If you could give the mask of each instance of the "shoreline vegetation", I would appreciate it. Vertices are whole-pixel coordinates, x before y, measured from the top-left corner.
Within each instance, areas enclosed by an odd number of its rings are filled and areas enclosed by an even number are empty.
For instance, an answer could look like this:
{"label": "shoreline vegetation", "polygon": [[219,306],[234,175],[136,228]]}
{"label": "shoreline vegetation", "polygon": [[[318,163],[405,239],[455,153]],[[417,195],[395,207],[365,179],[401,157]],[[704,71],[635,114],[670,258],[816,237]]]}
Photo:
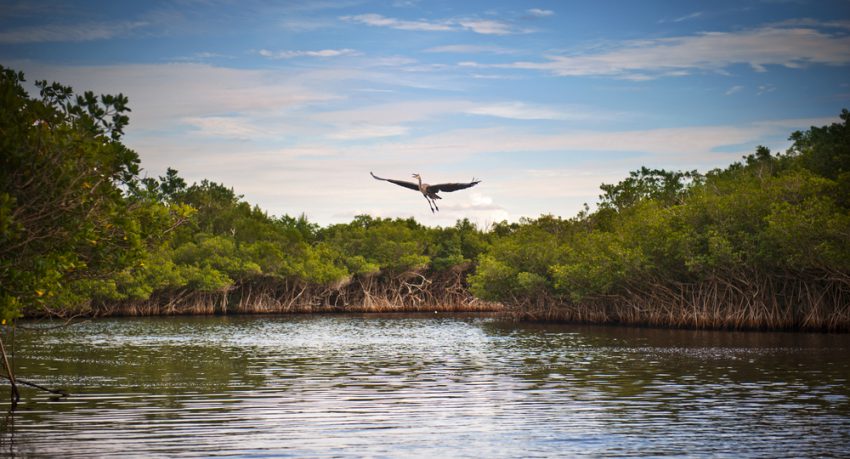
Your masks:
{"label": "shoreline vegetation", "polygon": [[207,180],[189,185],[171,168],[161,178],[143,177],[138,155],[120,142],[129,112],[126,96],[77,95],[59,83],[35,82],[40,94],[33,98],[23,89],[24,75],[0,68],[0,318],[141,315],[325,312],[499,311],[518,320],[548,320],[714,329],[850,331],[850,113],[843,109],[838,123],[791,134],[792,148],[776,155],[763,147],[728,167],[703,173],[642,168],[616,184],[603,184],[598,204],[569,219],[549,215],[481,228],[464,219],[449,227],[430,228],[410,219],[382,219],[361,214],[348,223],[319,227],[303,215],[275,217],[246,202],[233,189]]}
{"label": "shoreline vegetation", "polygon": [[316,285],[297,281],[293,282],[272,277],[260,277],[236,283],[216,292],[205,292],[189,289],[156,292],[147,298],[100,303],[91,310],[92,316],[138,316],[317,313],[458,312],[496,312],[504,310],[500,303],[483,301],[471,295],[464,284],[465,270],[459,269],[447,273],[439,273],[439,277],[430,279],[420,272],[412,271],[393,276],[364,276],[357,279],[347,278],[334,285]]}

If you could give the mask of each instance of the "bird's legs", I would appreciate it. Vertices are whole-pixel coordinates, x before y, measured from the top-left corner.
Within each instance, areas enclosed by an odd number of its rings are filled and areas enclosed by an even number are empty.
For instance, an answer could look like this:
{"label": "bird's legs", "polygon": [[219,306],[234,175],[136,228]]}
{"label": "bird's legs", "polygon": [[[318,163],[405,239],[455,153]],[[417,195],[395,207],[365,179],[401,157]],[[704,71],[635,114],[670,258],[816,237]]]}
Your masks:
{"label": "bird's legs", "polygon": [[432,213],[435,213],[434,206],[432,206],[432,201],[428,196],[424,196],[429,204],[429,208],[431,209]]}

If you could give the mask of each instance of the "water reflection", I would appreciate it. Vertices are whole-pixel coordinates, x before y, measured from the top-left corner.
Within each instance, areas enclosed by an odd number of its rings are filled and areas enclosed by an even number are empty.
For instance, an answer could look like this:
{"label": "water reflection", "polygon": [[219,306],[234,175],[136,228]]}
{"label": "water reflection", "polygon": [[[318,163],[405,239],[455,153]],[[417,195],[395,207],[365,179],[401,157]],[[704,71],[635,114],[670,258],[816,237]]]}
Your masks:
{"label": "water reflection", "polygon": [[0,451],[17,456],[109,457],[128,454],[163,456],[423,456],[482,457],[672,455],[757,457],[847,455],[850,429],[850,340],[847,335],[701,332],[603,327],[503,323],[491,318],[455,316],[346,315],[330,316],[161,318],[100,320],[39,334],[17,333],[15,364],[20,375],[39,384],[69,389],[74,396],[56,401],[26,388],[19,410],[3,424]]}

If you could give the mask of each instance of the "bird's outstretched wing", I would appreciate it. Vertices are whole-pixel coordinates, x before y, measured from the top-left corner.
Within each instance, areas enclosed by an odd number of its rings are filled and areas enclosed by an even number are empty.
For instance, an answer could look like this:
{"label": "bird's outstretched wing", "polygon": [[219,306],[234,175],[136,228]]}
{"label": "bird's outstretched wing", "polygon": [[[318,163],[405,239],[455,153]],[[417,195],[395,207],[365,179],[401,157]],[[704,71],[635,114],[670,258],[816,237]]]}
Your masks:
{"label": "bird's outstretched wing", "polygon": [[463,189],[469,188],[476,185],[482,181],[474,179],[468,183],[447,183],[431,185],[429,186],[429,190],[436,192],[450,192]]}
{"label": "bird's outstretched wing", "polygon": [[390,179],[383,178],[376,176],[371,172],[370,173],[374,179],[378,180],[387,181],[403,187],[418,191],[419,191],[418,185],[412,182]]}

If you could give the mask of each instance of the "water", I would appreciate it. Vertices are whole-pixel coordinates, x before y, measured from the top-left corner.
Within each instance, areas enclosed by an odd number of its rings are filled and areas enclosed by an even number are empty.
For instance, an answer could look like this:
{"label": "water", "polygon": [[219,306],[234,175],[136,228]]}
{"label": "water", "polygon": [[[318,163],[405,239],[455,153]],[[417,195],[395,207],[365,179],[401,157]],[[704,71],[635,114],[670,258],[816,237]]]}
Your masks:
{"label": "water", "polygon": [[[320,316],[105,319],[41,333],[16,331],[14,365],[20,378],[73,393],[62,399],[25,387],[17,411],[1,420],[0,455],[23,457],[139,457],[220,456],[257,457],[423,457],[662,456],[779,457],[850,456],[850,335],[708,332],[504,323],[492,318],[434,315],[330,315]],[[8,406],[8,387],[0,390],[4,411]]]}

